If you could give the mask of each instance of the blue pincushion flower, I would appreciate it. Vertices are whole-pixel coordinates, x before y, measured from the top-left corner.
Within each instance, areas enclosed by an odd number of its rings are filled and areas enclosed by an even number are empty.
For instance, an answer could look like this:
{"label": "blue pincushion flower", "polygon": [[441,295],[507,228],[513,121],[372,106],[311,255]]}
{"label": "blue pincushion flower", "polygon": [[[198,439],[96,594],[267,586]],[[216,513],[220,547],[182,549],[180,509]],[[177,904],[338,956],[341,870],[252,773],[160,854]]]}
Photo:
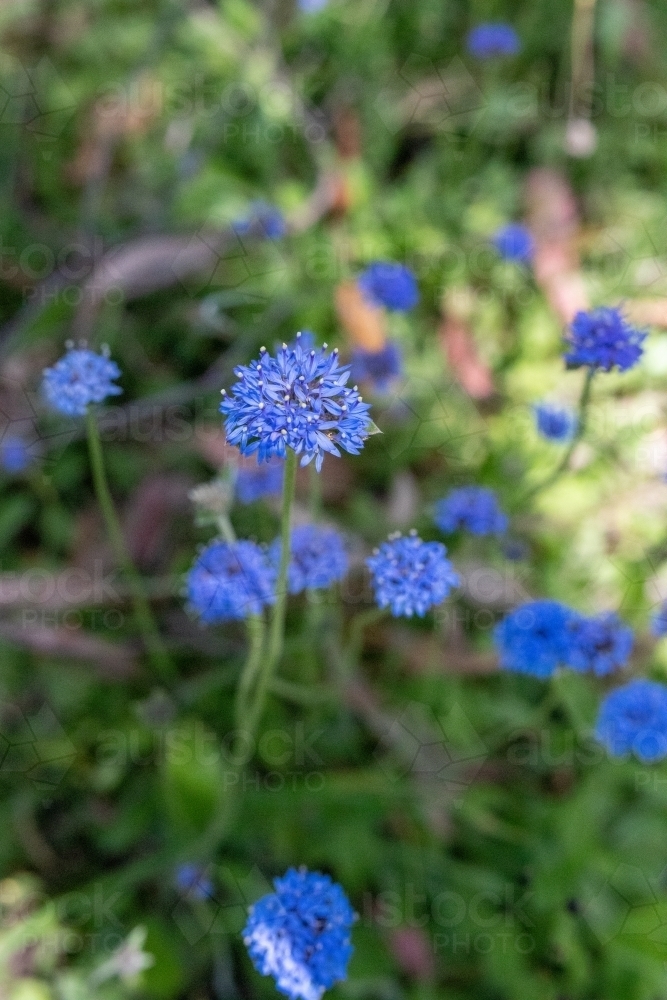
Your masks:
{"label": "blue pincushion flower", "polygon": [[577,613],[557,602],[550,600],[536,600],[525,604],[513,610],[494,628],[494,640],[499,654],[501,668],[542,678],[549,677],[559,666],[569,663],[571,644],[571,625]]}
{"label": "blue pincushion flower", "polygon": [[251,203],[248,215],[232,223],[233,230],[239,236],[244,236],[253,233],[274,241],[282,238],[287,233],[287,226],[283,215],[277,208],[261,200],[257,200]]}
{"label": "blue pincushion flower", "polygon": [[320,1000],[325,990],[347,977],[347,967],[353,950],[349,932],[356,917],[342,888],[327,875],[290,868],[284,876],[274,880],[275,892],[262,897],[250,908],[247,922],[243,932],[243,939],[255,967],[261,974],[273,976],[278,990],[292,1000]]}
{"label": "blue pincushion flower", "polygon": [[185,863],[178,866],[175,873],[175,885],[179,892],[197,900],[203,900],[214,896],[213,884],[210,878],[200,866],[192,863]]}
{"label": "blue pincushion flower", "polygon": [[0,465],[4,471],[12,475],[17,475],[24,471],[30,465],[31,458],[26,444],[21,437],[12,436],[8,436],[3,438],[0,444]]}
{"label": "blue pincushion flower", "polygon": [[492,243],[500,255],[506,260],[519,263],[527,264],[531,262],[534,252],[534,240],[528,228],[522,224],[511,223],[498,230],[492,238]]}
{"label": "blue pincushion flower", "polygon": [[252,466],[239,468],[236,478],[235,487],[236,496],[240,503],[249,504],[263,497],[280,493],[282,489],[284,474],[284,462],[278,458],[263,464],[256,463]]}
{"label": "blue pincushion flower", "polygon": [[537,429],[541,436],[548,440],[556,442],[565,442],[571,440],[578,426],[578,419],[575,413],[567,409],[543,402],[535,404],[533,408]]}
{"label": "blue pincushion flower", "polygon": [[265,606],[274,602],[276,573],[265,552],[253,542],[244,540],[233,543],[217,540],[211,543],[200,553],[187,577],[187,595],[190,606],[206,624],[246,618],[250,614],[260,614]]}
{"label": "blue pincushion flower", "polygon": [[54,409],[67,416],[85,416],[91,403],[100,403],[109,396],[121,394],[123,390],[114,384],[114,380],[120,377],[121,373],[116,363],[110,359],[106,353],[99,354],[84,347],[68,346],[67,353],[53,366],[44,370],[42,387],[45,398]]}
{"label": "blue pincushion flower", "polygon": [[402,357],[399,345],[392,341],[387,341],[385,345],[380,351],[374,352],[367,351],[360,348],[354,350],[351,357],[351,372],[353,379],[357,382],[368,382],[380,393],[386,392],[394,380],[400,378],[402,374]]}
{"label": "blue pincushion flower", "polygon": [[374,306],[382,306],[395,311],[408,311],[414,307],[419,300],[418,286],[414,275],[411,270],[403,265],[391,262],[374,262],[357,278],[357,284],[367,301]]}
{"label": "blue pincushion flower", "polygon": [[508,518],[500,509],[496,496],[491,490],[482,487],[470,486],[453,489],[449,495],[436,504],[434,519],[436,524],[444,533],[452,533],[458,530],[469,530],[473,535],[483,536],[493,534],[502,534],[508,528]]}
{"label": "blue pincushion flower", "polygon": [[284,345],[274,359],[263,347],[258,360],[234,370],[239,381],[228,396],[224,393],[220,409],[225,418],[227,440],[246,454],[257,453],[260,463],[274,457],[284,458],[288,447],[302,457],[300,465],[305,465],[314,459],[319,472],[326,452],[340,457],[340,449],[356,455],[361,449],[370,431],[369,405],[363,402],[356,387],[348,388],[349,366],[340,366],[337,349],[328,354],[325,344],[320,351],[303,349],[298,334],[295,347]]}
{"label": "blue pincushion flower", "polygon": [[633,327],[626,321],[618,308],[603,307],[587,312],[578,311],[571,325],[569,336],[566,341],[570,349],[563,357],[568,367],[586,366],[608,372],[616,367],[623,372],[628,370],[636,364],[643,352],[642,344],[648,334]]}
{"label": "blue pincushion flower", "polygon": [[392,616],[423,617],[428,609],[441,603],[448,595],[451,589],[459,585],[459,579],[446,555],[446,548],[441,542],[424,542],[413,530],[407,537],[397,533],[379,547],[366,561],[371,573],[376,602],[380,608],[390,607]]}
{"label": "blue pincushion flower", "polygon": [[653,762],[667,756],[667,686],[645,679],[634,679],[625,685],[611,691],[601,703],[595,730],[596,737],[613,756],[625,756],[633,752],[643,763]]}
{"label": "blue pincushion flower", "polygon": [[603,676],[625,665],[632,651],[634,640],[633,632],[613,613],[605,613],[592,617],[576,616],[570,627],[570,648],[568,656],[568,665],[574,669],[582,671],[591,671],[598,676]]}
{"label": "blue pincushion flower", "polygon": [[667,602],[663,602],[653,616],[651,622],[651,632],[655,637],[660,638],[667,635]]}
{"label": "blue pincushion flower", "polygon": [[519,53],[521,46],[519,37],[515,29],[507,23],[501,22],[491,22],[478,24],[469,32],[466,42],[469,53],[476,58],[487,59],[497,56],[511,56]]}
{"label": "blue pincushion flower", "polygon": [[[349,559],[342,539],[338,532],[333,529],[315,525],[305,525],[294,528],[291,534],[290,561],[288,572],[288,589],[291,594],[297,594],[307,589],[316,589],[325,588],[340,580],[346,575],[349,565]],[[280,564],[281,540],[277,538],[270,550],[270,557],[276,567]]]}

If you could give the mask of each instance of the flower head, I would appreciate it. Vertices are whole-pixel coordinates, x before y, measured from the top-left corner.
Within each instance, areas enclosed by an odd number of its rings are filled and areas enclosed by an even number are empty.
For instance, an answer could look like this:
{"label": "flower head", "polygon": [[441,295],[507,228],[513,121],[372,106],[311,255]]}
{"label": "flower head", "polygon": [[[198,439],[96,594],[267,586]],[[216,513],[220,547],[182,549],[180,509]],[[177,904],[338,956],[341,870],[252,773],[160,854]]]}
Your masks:
{"label": "flower head", "polygon": [[114,384],[113,380],[119,378],[121,373],[116,363],[109,358],[106,353],[98,354],[93,351],[83,347],[68,346],[67,353],[53,366],[44,370],[42,387],[46,400],[57,411],[67,416],[85,416],[90,403],[99,403],[109,396],[121,394],[123,390]]}
{"label": "flower head", "polygon": [[532,235],[526,226],[516,223],[511,223],[499,229],[493,237],[492,242],[497,251],[505,260],[527,264],[531,262],[534,252],[534,241]]}
{"label": "flower head", "polygon": [[533,408],[537,429],[541,436],[550,441],[561,442],[571,440],[578,426],[578,418],[572,411],[547,403],[536,403]]}
{"label": "flower head", "polygon": [[337,349],[328,354],[324,344],[320,351],[302,349],[298,335],[295,347],[283,346],[274,359],[263,347],[259,359],[248,366],[240,366],[234,371],[239,381],[229,395],[224,394],[220,409],[225,416],[227,440],[246,454],[257,453],[260,462],[275,456],[284,458],[288,447],[302,457],[301,464],[306,465],[314,458],[320,471],[325,452],[340,456],[339,447],[352,454],[358,454],[368,435],[370,426],[369,405],[363,402],[356,387],[348,388],[349,367],[339,365]]}
{"label": "flower head", "polygon": [[519,53],[521,46],[519,36],[512,26],[503,22],[482,23],[474,27],[467,36],[467,49],[472,56],[479,59],[487,59],[497,56],[511,56]]}
{"label": "flower head", "polygon": [[187,577],[187,594],[190,605],[203,621],[208,624],[244,618],[251,614],[260,614],[265,606],[273,603],[276,574],[264,551],[251,541],[244,540],[233,543],[217,540],[207,546],[199,555]]}
{"label": "flower head", "polygon": [[[288,589],[291,594],[297,594],[306,589],[326,588],[346,575],[349,564],[348,556],[341,536],[333,529],[315,525],[303,525],[293,529],[291,534],[290,561],[288,572]],[[270,550],[270,556],[275,566],[279,565],[281,546],[281,539],[276,539]]]}
{"label": "flower head", "polygon": [[179,892],[194,899],[201,900],[214,897],[213,883],[210,878],[200,866],[192,863],[185,863],[178,866],[175,873],[175,884]]}
{"label": "flower head", "polygon": [[642,345],[647,334],[629,325],[618,308],[603,307],[587,312],[578,312],[572,322],[567,343],[570,349],[565,355],[566,364],[570,367],[584,366],[609,372],[616,366],[620,371],[627,371],[635,365],[643,353]]}
{"label": "flower head", "polygon": [[264,896],[250,908],[242,937],[257,971],[275,979],[277,989],[292,1000],[319,1000],[324,991],[347,977],[347,966],[353,950],[350,939],[350,929],[356,917],[341,886],[322,873],[290,868],[284,876],[274,880],[275,892]]}
{"label": "flower head", "polygon": [[358,348],[353,351],[351,358],[351,371],[353,379],[358,382],[369,382],[375,390],[381,393],[386,392],[392,382],[402,376],[402,358],[400,348],[395,342],[387,341],[384,347],[379,351],[373,352]]}
{"label": "flower head", "polygon": [[408,536],[393,535],[365,561],[371,572],[376,602],[380,608],[390,607],[392,615],[411,617],[415,614],[422,618],[430,607],[440,604],[448,595],[451,589],[459,585],[459,579],[446,555],[446,547],[437,541],[425,542],[412,531]]}
{"label": "flower head", "polygon": [[605,675],[625,665],[632,650],[634,639],[632,630],[627,626],[613,613],[605,613],[589,618],[577,615],[570,626],[570,648],[568,656],[568,665],[576,670],[593,672],[599,676]]}
{"label": "flower head", "polygon": [[0,444],[0,465],[5,471],[11,475],[15,475],[21,473],[29,466],[31,459],[28,449],[22,438],[14,436],[8,436],[3,438]]}
{"label": "flower head", "polygon": [[568,663],[571,645],[571,634],[570,627],[576,613],[560,603],[550,600],[537,600],[525,604],[510,612],[494,629],[494,640],[499,653],[501,668],[542,678],[549,677],[559,666]]}
{"label": "flower head", "polygon": [[279,240],[286,234],[287,228],[285,220],[281,212],[276,207],[260,200],[251,203],[249,212],[247,216],[234,222],[231,227],[238,236],[243,236],[253,233],[271,240]]}
{"label": "flower head", "polygon": [[623,686],[612,690],[604,699],[600,707],[595,732],[597,738],[613,756],[624,756],[633,753],[643,762],[651,762],[667,756],[667,686],[644,679],[634,679]]}
{"label": "flower head", "polygon": [[445,534],[465,529],[478,536],[501,534],[507,530],[508,518],[500,509],[495,494],[490,490],[482,487],[470,486],[453,489],[448,496],[438,502],[435,509],[435,523]]}
{"label": "flower head", "polygon": [[265,496],[281,493],[284,475],[284,462],[278,458],[263,464],[256,463],[252,466],[239,468],[236,478],[235,487],[236,496],[240,503],[249,504]]}
{"label": "flower head", "polygon": [[411,270],[402,265],[390,262],[374,262],[359,276],[357,283],[359,288],[369,303],[374,306],[383,306],[396,311],[408,311],[414,307],[419,300],[418,284]]}

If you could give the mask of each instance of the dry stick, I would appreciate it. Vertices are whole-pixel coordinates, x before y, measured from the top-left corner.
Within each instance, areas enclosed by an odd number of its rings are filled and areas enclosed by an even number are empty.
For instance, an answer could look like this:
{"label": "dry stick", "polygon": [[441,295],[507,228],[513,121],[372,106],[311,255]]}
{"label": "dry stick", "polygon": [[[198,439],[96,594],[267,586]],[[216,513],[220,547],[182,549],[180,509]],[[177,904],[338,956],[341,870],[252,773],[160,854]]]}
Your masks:
{"label": "dry stick", "polygon": [[163,681],[171,680],[175,673],[173,665],[163,644],[145,594],[142,582],[127,551],[122,531],[109,489],[104,463],[101,441],[94,413],[89,408],[86,419],[88,446],[95,490],[115,557],[127,581],[130,590],[136,624],[141,634],[153,668],[157,676]]}

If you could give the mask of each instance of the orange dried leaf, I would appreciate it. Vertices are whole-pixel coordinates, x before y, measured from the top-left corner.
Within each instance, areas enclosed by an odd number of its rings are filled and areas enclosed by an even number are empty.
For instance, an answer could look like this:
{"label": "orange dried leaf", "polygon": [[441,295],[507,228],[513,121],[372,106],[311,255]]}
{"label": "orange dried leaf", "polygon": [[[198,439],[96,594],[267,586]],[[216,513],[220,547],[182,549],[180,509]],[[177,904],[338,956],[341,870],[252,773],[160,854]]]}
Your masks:
{"label": "orange dried leaf", "polygon": [[355,282],[350,281],[342,283],[337,287],[335,295],[335,304],[339,319],[352,345],[370,352],[379,352],[384,348],[386,341],[386,323],[384,311],[368,303]]}

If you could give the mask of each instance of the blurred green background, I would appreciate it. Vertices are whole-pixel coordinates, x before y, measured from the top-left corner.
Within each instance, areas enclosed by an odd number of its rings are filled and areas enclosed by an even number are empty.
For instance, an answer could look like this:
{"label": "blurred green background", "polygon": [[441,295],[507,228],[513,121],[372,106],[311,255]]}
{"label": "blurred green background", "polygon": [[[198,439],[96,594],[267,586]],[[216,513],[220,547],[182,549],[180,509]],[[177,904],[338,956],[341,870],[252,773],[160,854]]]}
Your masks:
{"label": "blurred green background", "polygon": [[[344,886],[358,914],[350,976],[331,996],[385,1000],[649,1000],[667,996],[667,766],[610,761],[590,737],[599,699],[611,682],[560,674],[549,684],[497,672],[490,630],[504,611],[530,596],[553,596],[587,612],[615,609],[637,632],[632,671],[664,677],[667,649],[649,637],[649,616],[667,594],[667,7],[658,0],[597,0],[466,3],[461,0],[334,0],[311,12],[283,0],[17,1],[0,5],[0,431],[29,449],[25,469],[0,473],[0,994],[10,1000],[81,1000],[94,996],[233,1000],[277,994],[251,967],[240,937],[246,909],[289,864],[327,871]],[[509,543],[454,537],[447,544],[464,584],[456,598],[421,621],[393,620],[368,630],[360,678],[341,689],[318,605],[297,598],[290,605],[283,680],[313,685],[312,699],[272,698],[229,836],[205,855],[188,857],[228,794],[233,687],[245,651],[242,627],[200,628],[183,607],[182,576],[214,528],[198,522],[188,493],[230,462],[216,406],[236,364],[306,328],[346,355],[369,334],[362,318],[341,308],[341,289],[373,259],[400,260],[416,272],[422,300],[414,313],[384,319],[405,357],[405,377],[371,402],[380,429],[358,458],[326,459],[322,513],[348,537],[354,571],[336,595],[345,619],[372,602],[361,560],[389,530],[413,528],[434,539],[431,505],[453,486],[477,482],[495,488],[512,521]],[[128,614],[127,595],[106,545],[79,425],[47,413],[38,390],[42,369],[61,355],[67,338],[108,346],[121,368],[123,393],[101,416],[106,460],[129,544],[180,670],[168,689],[150,676]],[[521,497],[559,461],[558,448],[537,438],[529,405],[545,396],[575,406],[582,378],[562,365],[562,328],[582,301],[626,307],[651,333],[641,366],[597,379],[587,439],[577,448],[572,472],[531,502]],[[511,20],[522,42],[518,56],[481,62],[466,50],[467,31],[486,20]],[[282,240],[241,239],[229,228],[258,199],[279,206],[290,227]],[[526,220],[539,239],[533,269],[503,261],[489,243],[500,225]],[[277,506],[263,501],[231,511],[237,534],[269,543],[279,530]],[[201,864],[212,895],[200,900],[178,887],[178,865]],[[307,509],[309,481],[299,479],[298,503]]]}

